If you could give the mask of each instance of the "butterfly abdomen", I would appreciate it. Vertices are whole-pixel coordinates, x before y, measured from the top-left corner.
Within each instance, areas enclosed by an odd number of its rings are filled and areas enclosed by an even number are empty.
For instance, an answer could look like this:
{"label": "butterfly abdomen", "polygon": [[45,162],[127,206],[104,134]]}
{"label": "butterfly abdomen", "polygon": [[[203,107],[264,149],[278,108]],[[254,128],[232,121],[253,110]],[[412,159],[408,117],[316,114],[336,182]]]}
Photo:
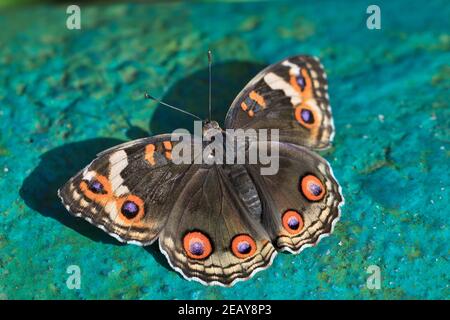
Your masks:
{"label": "butterfly abdomen", "polygon": [[239,196],[253,217],[258,220],[261,220],[262,208],[261,202],[256,188],[250,176],[247,171],[243,165],[236,165],[231,167],[231,171],[230,169],[229,175],[231,182],[238,192]]}

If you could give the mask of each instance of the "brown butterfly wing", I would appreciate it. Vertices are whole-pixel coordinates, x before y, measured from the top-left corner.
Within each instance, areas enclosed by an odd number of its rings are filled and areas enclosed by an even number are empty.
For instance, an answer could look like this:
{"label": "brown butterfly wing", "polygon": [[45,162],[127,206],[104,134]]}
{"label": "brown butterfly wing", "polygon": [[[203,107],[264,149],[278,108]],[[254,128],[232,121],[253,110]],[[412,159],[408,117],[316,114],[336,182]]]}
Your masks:
{"label": "brown butterfly wing", "polygon": [[254,77],[238,95],[232,104],[226,117],[225,128],[258,129],[280,129],[280,141],[288,142],[316,149],[324,149],[330,146],[334,133],[334,126],[329,102],[327,78],[323,67],[317,58],[301,55],[286,59],[278,63],[269,66]]}
{"label": "brown butterfly wing", "polygon": [[155,240],[168,218],[172,202],[172,192],[188,169],[190,165],[176,165],[170,160],[172,144],[170,140],[170,135],[161,135],[153,137],[136,140],[114,147],[103,152],[90,164],[66,183],[58,192],[59,196],[69,212],[84,219],[102,229],[121,241],[142,245],[150,244]]}
{"label": "brown butterfly wing", "polygon": [[192,167],[181,183],[183,190],[177,192],[172,213],[159,238],[160,249],[166,256],[171,266],[186,278],[191,279],[207,284],[230,286],[238,281],[250,278],[257,272],[270,266],[276,253],[268,234],[257,220],[253,219],[228,179],[222,166],[200,166]]}
{"label": "brown butterfly wing", "polygon": [[340,207],[344,202],[340,187],[333,174],[331,168],[325,159],[303,147],[287,143],[279,143],[271,142],[278,145],[279,151],[279,171],[274,175],[261,175],[261,164],[246,165],[248,171],[254,182],[263,205],[262,224],[269,234],[275,247],[279,250],[285,250],[294,253],[298,253],[304,248],[316,244],[322,237],[331,233],[340,216]]}

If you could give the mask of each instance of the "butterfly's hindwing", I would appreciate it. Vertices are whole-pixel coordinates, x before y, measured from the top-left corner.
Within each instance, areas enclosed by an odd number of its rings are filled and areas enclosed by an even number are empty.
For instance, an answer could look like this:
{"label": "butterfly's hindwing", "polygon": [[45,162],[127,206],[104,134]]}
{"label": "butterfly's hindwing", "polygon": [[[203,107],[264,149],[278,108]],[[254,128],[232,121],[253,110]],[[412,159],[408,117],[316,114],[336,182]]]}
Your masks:
{"label": "butterfly's hindwing", "polygon": [[302,147],[287,143],[279,143],[279,171],[274,175],[260,175],[260,165],[246,165],[254,181],[263,205],[262,222],[277,249],[298,253],[304,248],[315,244],[324,236],[331,233],[334,225],[338,221],[340,214],[340,208],[343,204],[343,198],[339,185],[335,179],[328,162],[316,154]]}
{"label": "butterfly's hindwing", "polygon": [[269,236],[262,226],[259,221],[253,219],[233,188],[222,167],[212,166],[201,168],[197,166],[192,168],[181,184],[183,186],[181,192],[177,192],[177,196],[172,214],[161,234],[159,242],[161,250],[167,257],[172,267],[183,274],[186,278],[196,280],[206,284],[229,286],[240,280],[248,279],[258,271],[270,266],[276,253]]}

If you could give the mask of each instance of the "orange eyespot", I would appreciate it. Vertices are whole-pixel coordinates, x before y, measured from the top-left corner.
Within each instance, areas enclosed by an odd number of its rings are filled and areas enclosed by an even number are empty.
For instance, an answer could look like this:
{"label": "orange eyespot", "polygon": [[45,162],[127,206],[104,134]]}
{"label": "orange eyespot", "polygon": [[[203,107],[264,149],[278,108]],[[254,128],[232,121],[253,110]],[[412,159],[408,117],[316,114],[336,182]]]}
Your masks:
{"label": "orange eyespot", "polygon": [[118,213],[119,211],[119,216],[123,221],[127,223],[139,221],[143,218],[145,212],[144,207],[144,203],[140,197],[133,195],[127,195],[117,200],[116,204]]}
{"label": "orange eyespot", "polygon": [[238,235],[233,238],[231,245],[232,253],[237,257],[243,259],[251,256],[255,254],[257,247],[256,249],[256,244],[254,240],[250,236],[242,234],[243,235]]}
{"label": "orange eyespot", "polygon": [[104,204],[112,197],[111,190],[111,185],[107,178],[104,176],[98,174],[89,181],[84,181],[86,180],[81,181],[80,186],[81,191],[90,199],[99,203]]}
{"label": "orange eyespot", "polygon": [[317,201],[321,200],[324,196],[326,191],[324,186],[320,180],[316,177],[312,175],[305,175],[301,180],[301,190],[304,196],[309,200],[313,201]]}
{"label": "orange eyespot", "polygon": [[306,69],[302,68],[301,71],[301,75],[299,75],[291,74],[290,81],[291,86],[301,95],[304,100],[313,98],[313,93],[312,82],[310,77]]}
{"label": "orange eyespot", "polygon": [[312,128],[315,126],[316,118],[312,109],[305,104],[303,102],[302,104],[296,107],[295,110],[295,119],[302,125],[307,128]]}
{"label": "orange eyespot", "polygon": [[297,211],[293,210],[288,210],[283,214],[282,219],[282,223],[285,230],[294,235],[299,234],[303,229],[304,225],[304,221],[302,217]]}
{"label": "orange eyespot", "polygon": [[190,232],[185,235],[183,239],[183,246],[185,251],[189,258],[196,259],[198,260],[207,258],[212,252],[212,246],[210,241],[208,237],[201,232],[197,231],[193,231],[195,232]]}

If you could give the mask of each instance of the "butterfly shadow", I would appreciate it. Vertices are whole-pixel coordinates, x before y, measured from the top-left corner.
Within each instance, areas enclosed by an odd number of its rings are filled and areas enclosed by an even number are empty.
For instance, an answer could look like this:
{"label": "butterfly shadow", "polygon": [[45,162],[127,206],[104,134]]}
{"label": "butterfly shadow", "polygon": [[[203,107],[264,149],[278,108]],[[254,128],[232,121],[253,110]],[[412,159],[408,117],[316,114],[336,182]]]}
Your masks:
{"label": "butterfly shadow", "polygon": [[[265,65],[258,63],[247,61],[230,61],[212,65],[212,95],[211,99],[212,111],[212,120],[216,121],[223,127],[226,114],[232,102],[237,95],[244,87]],[[202,119],[208,119],[209,92],[208,88],[209,78],[208,68],[204,68],[180,80],[173,85],[164,96],[163,101],[167,103],[192,113],[198,116]],[[193,117],[163,106],[158,105],[149,124],[149,128],[152,135],[166,133],[170,133],[176,129],[183,128],[193,132]]]}
{"label": "butterfly shadow", "polygon": [[119,244],[116,240],[112,238],[96,227],[81,219],[71,216],[64,207],[57,195],[57,190],[81,169],[92,161],[97,153],[105,149],[123,142],[117,139],[101,138],[67,144],[50,150],[41,155],[39,164],[24,180],[19,192],[26,205],[44,216],[52,218],[81,234],[95,241],[111,244]]}

